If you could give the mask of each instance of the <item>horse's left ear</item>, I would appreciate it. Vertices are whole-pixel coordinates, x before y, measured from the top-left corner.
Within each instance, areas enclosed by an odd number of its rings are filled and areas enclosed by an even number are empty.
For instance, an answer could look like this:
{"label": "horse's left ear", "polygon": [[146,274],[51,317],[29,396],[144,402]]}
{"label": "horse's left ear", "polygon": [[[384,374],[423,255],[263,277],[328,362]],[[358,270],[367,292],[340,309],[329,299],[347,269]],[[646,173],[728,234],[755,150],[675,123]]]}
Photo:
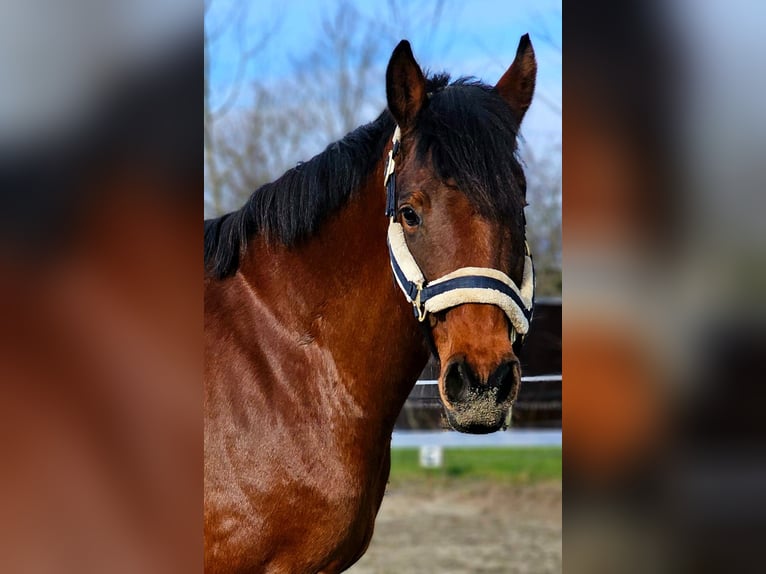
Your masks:
{"label": "horse's left ear", "polygon": [[494,89],[506,100],[514,112],[519,122],[521,122],[531,102],[535,86],[537,67],[534,51],[528,33],[521,37],[514,61],[498,82]]}
{"label": "horse's left ear", "polygon": [[388,65],[386,75],[386,91],[388,107],[390,111],[400,128],[404,131],[411,126],[427,98],[426,91],[426,80],[412,53],[409,41],[403,40],[395,48]]}

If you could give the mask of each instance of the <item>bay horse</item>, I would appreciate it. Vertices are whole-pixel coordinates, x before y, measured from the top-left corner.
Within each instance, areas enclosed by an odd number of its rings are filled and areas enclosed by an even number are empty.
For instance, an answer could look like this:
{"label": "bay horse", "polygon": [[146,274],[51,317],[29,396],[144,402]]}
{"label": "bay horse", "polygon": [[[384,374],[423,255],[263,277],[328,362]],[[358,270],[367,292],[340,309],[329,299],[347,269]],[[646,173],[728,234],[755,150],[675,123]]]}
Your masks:
{"label": "bay horse", "polygon": [[518,127],[532,99],[537,66],[529,36],[522,36],[514,61],[494,87],[464,77],[450,84],[446,73],[425,78],[406,40],[395,47],[386,71],[387,108],[375,121],[356,129],[318,155],[255,191],[240,210],[205,222],[205,481],[204,510],[205,566],[206,572],[330,573],[347,569],[363,555],[370,541],[390,470],[390,441],[395,421],[432,348],[440,360],[439,392],[453,428],[470,433],[492,432],[506,426],[521,377],[517,351],[531,314],[533,277],[525,240],[525,178],[516,156]]}

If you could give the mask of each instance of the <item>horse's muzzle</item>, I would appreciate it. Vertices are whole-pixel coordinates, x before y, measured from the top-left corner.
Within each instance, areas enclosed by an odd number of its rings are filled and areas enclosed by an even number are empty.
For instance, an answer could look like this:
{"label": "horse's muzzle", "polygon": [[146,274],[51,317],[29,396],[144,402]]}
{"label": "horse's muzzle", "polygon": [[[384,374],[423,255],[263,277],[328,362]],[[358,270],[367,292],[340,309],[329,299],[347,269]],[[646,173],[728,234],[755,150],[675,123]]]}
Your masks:
{"label": "horse's muzzle", "polygon": [[515,358],[502,361],[486,379],[482,380],[463,356],[452,359],[445,368],[442,382],[446,411],[451,425],[458,431],[479,434],[497,431],[506,424],[511,406],[518,393],[521,378],[519,361]]}

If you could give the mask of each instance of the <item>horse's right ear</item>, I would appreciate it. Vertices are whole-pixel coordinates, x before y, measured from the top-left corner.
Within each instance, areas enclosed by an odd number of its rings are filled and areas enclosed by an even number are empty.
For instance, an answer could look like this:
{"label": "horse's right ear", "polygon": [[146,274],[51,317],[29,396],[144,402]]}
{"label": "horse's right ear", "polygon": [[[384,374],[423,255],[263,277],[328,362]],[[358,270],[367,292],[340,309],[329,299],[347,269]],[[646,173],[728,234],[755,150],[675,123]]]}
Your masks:
{"label": "horse's right ear", "polygon": [[388,108],[401,129],[405,130],[410,127],[426,100],[426,80],[412,53],[409,41],[402,40],[394,50],[388,65],[386,75],[386,91]]}

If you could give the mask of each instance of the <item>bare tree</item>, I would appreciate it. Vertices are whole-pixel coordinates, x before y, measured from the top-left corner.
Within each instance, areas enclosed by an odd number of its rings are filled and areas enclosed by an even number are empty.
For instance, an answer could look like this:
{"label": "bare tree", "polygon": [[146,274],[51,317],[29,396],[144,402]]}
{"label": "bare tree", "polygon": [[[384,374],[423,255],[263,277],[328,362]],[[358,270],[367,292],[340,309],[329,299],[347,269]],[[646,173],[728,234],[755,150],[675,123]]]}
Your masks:
{"label": "bare tree", "polygon": [[301,98],[310,104],[305,112],[312,115],[312,124],[317,126],[314,135],[326,142],[350,131],[364,121],[364,107],[371,105],[370,86],[374,85],[375,70],[373,65],[380,55],[381,45],[378,34],[373,23],[365,21],[354,6],[346,0],[338,4],[335,13],[323,19],[320,25],[322,32],[316,44],[304,57],[295,60],[296,77],[301,90]]}
{"label": "bare tree", "polygon": [[297,83],[294,90],[307,105],[303,110],[314,130],[311,135],[316,152],[328,142],[338,138],[375,117],[385,105],[384,91],[379,88],[385,71],[384,63],[391,48],[413,28],[434,29],[438,27],[446,0],[434,0],[430,10],[410,3],[389,0],[387,11],[376,17],[366,17],[350,0],[344,0],[337,4],[335,12],[323,18],[320,24],[323,33],[306,55],[294,60]]}
{"label": "bare tree", "polygon": [[[212,23],[208,17],[213,4],[213,0],[205,0],[206,23],[204,33],[204,97],[203,120],[205,169],[205,211],[214,214],[222,213],[228,206],[227,197],[237,186],[237,179],[242,179],[243,175],[238,166],[249,166],[248,162],[243,161],[247,150],[234,147],[228,136],[222,136],[226,130],[221,127],[230,128],[238,122],[231,120],[230,116],[235,109],[246,86],[247,69],[258,54],[263,51],[277,28],[277,23],[272,23],[264,27],[256,37],[246,40],[245,27],[247,20],[248,8],[246,3],[234,3],[227,12],[218,22]],[[220,102],[214,104],[211,89],[211,52],[216,42],[230,29],[234,29],[230,35],[238,44],[237,59],[233,78],[223,95],[219,98]],[[255,105],[256,109],[261,100],[256,98]]]}
{"label": "bare tree", "polygon": [[[222,18],[223,22],[215,29],[206,29],[205,122],[206,214],[216,215],[237,207],[257,187],[275,178],[298,161],[321,151],[327,144],[375,117],[385,105],[384,92],[380,89],[380,77],[384,74],[382,49],[391,45],[411,26],[437,26],[446,0],[435,0],[431,11],[416,10],[408,4],[391,0],[383,21],[363,15],[350,0],[344,0],[319,22],[322,33],[306,53],[292,56],[294,73],[291,78],[268,84],[258,80],[245,82],[246,72],[253,58],[260,55],[277,26],[266,25],[259,36],[245,43],[243,29],[248,11],[237,4]],[[234,80],[216,108],[211,103],[209,69],[211,48],[227,25],[240,46]],[[244,93],[253,99],[247,107],[236,106]]]}
{"label": "bare tree", "polygon": [[544,296],[555,296],[561,294],[562,284],[562,263],[561,258],[562,238],[561,199],[562,195],[561,146],[560,140],[553,140],[547,149],[538,152],[528,146],[525,150],[525,171],[527,178],[527,202],[530,206],[526,209],[527,229],[527,236],[534,259],[536,275],[536,294]]}

